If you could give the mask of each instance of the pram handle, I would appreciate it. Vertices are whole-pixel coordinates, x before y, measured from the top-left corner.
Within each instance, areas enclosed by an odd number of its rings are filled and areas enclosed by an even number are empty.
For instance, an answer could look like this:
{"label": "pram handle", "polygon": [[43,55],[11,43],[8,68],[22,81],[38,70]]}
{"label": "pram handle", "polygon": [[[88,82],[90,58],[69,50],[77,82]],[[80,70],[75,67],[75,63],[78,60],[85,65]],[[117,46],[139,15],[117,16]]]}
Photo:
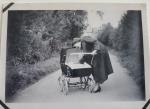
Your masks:
{"label": "pram handle", "polygon": [[94,57],[97,53],[96,54],[96,50],[95,52],[87,53],[83,52],[77,53],[72,53],[69,55],[92,55],[91,64],[92,65]]}
{"label": "pram handle", "polygon": [[82,53],[72,53],[69,55],[87,55],[85,54],[90,55],[95,55],[97,53],[86,53],[80,52]]}

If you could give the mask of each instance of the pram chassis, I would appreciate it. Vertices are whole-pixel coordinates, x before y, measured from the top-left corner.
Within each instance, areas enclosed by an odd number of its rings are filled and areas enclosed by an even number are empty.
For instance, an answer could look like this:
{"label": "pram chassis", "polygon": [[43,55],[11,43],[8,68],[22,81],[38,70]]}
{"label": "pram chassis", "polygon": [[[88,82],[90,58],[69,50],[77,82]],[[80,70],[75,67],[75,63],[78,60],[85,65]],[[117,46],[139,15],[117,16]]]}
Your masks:
{"label": "pram chassis", "polygon": [[[85,73],[85,70],[89,73],[83,74],[80,75],[79,73],[80,76],[73,76],[67,72],[71,70],[70,69],[67,65],[64,64],[66,63],[61,63],[61,66],[66,66],[65,72],[66,70],[65,75],[63,72],[62,74],[58,79],[59,88],[61,92],[63,92],[66,96],[69,92],[69,87],[77,87],[84,90],[87,89],[91,92],[92,86],[94,82],[92,78],[90,76],[92,72],[92,67],[89,69],[83,69],[80,71],[84,70]],[[94,56],[94,54],[92,53],[86,53],[80,52],[82,53],[71,53],[74,54],[80,54],[84,55],[87,54],[92,55],[92,58],[91,63],[92,63]],[[72,78],[79,78],[79,81],[77,82],[70,82],[71,77]]]}

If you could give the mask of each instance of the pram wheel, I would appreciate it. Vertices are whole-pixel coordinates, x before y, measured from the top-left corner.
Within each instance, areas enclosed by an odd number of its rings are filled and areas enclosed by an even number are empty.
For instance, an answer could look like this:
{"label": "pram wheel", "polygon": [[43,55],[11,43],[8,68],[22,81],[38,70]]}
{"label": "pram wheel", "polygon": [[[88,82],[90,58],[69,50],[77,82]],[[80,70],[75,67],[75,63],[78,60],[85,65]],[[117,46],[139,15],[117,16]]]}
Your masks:
{"label": "pram wheel", "polygon": [[88,86],[88,77],[80,77],[80,82],[81,84],[80,88],[85,90]]}
{"label": "pram wheel", "polygon": [[65,78],[63,82],[63,92],[66,96],[68,93],[68,82],[66,78]]}
{"label": "pram wheel", "polygon": [[66,77],[64,76],[62,76],[58,78],[59,88],[59,90],[65,94],[66,96],[68,93],[68,81]]}
{"label": "pram wheel", "polygon": [[90,78],[88,78],[88,82],[89,88],[88,86],[89,92],[93,92],[92,91],[94,85],[94,81]]}
{"label": "pram wheel", "polygon": [[59,83],[58,87],[60,92],[63,92],[63,87],[62,78],[61,75],[58,79],[58,85]]}

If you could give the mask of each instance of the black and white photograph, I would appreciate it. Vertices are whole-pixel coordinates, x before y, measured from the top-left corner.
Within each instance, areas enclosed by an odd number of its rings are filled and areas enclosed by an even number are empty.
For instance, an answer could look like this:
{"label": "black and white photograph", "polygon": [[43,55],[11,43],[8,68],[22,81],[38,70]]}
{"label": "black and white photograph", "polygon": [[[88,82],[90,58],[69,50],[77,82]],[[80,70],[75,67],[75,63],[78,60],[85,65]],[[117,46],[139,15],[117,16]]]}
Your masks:
{"label": "black and white photograph", "polygon": [[94,9],[58,10],[9,10],[7,22],[6,59],[5,94],[5,101],[8,103],[32,103],[63,102],[83,102],[87,101],[92,102],[102,102],[135,101],[145,101],[145,76],[144,53],[143,40],[142,11],[140,10],[119,9],[112,7],[106,7],[103,9]]}

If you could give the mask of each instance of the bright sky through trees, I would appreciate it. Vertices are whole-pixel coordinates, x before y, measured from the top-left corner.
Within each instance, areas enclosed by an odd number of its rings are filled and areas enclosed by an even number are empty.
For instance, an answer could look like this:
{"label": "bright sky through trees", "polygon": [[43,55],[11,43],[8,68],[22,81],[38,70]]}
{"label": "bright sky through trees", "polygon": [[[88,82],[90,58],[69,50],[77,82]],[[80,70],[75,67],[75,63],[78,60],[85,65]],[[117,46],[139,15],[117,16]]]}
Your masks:
{"label": "bright sky through trees", "polygon": [[122,15],[127,11],[123,10],[119,10],[113,9],[115,10],[111,9],[112,10],[108,9],[101,10],[103,13],[101,18],[97,13],[97,10],[87,10],[88,12],[88,23],[91,28],[96,28],[102,26],[102,24],[105,24],[109,22],[113,25],[111,26],[117,27]]}

